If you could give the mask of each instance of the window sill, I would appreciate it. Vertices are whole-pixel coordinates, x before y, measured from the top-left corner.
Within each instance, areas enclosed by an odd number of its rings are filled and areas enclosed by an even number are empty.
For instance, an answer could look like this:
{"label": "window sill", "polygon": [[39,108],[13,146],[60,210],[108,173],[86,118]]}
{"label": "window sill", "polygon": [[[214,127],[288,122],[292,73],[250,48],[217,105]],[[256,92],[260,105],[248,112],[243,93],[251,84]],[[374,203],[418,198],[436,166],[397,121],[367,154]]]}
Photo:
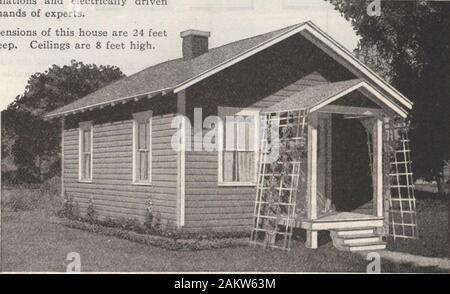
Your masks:
{"label": "window sill", "polygon": [[153,186],[153,184],[151,183],[132,183],[133,186]]}
{"label": "window sill", "polygon": [[220,182],[219,181],[218,186],[223,187],[255,187],[256,185],[256,183],[248,182]]}
{"label": "window sill", "polygon": [[91,180],[78,180],[78,183],[93,183],[93,181]]}

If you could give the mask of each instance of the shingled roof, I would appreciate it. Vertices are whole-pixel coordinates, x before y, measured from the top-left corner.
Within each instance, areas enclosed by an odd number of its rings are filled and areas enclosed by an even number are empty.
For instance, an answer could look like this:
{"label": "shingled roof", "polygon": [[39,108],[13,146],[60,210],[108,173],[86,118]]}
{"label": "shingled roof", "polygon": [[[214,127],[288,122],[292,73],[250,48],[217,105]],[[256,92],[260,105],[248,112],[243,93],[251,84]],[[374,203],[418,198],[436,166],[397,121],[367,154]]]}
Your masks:
{"label": "shingled roof", "polygon": [[349,80],[331,83],[327,83],[307,88],[304,90],[294,94],[282,101],[270,107],[263,112],[267,113],[293,110],[306,109],[308,110],[333,97],[359,84],[365,80],[359,79],[353,79]]}
{"label": "shingled roof", "polygon": [[273,113],[298,110],[303,109],[313,112],[330,103],[354,91],[358,90],[368,97],[375,99],[382,103],[388,108],[402,117],[407,117],[407,111],[393,103],[384,95],[378,90],[368,83],[363,79],[351,79],[353,80],[348,80],[330,83],[326,83],[315,86],[309,87],[288,97],[264,110],[264,113]]}
{"label": "shingled roof", "polygon": [[206,53],[193,59],[187,59],[181,58],[169,61],[152,66],[130,76],[121,79],[82,98],[51,112],[46,115],[48,117],[56,116],[69,113],[83,109],[88,109],[92,107],[103,105],[117,101],[127,100],[136,97],[145,96],[173,90],[178,85],[202,73],[255,47],[257,47],[265,42],[299,27],[305,23],[301,23],[292,26],[253,37],[230,43],[226,45],[211,49]]}
{"label": "shingled roof", "polygon": [[72,103],[48,113],[45,117],[49,118],[72,114],[105,106],[140,98],[151,97],[172,92],[176,93],[234,64],[299,32],[308,39],[313,41],[320,48],[327,51],[331,51],[338,56],[342,65],[357,73],[357,76],[364,79],[388,96],[395,103],[408,109],[412,109],[413,103],[361,62],[346,49],[309,21],[271,32],[231,43],[226,45],[211,49],[206,53],[195,58],[191,59],[182,58],[169,61],[152,66],[130,76],[113,83]]}

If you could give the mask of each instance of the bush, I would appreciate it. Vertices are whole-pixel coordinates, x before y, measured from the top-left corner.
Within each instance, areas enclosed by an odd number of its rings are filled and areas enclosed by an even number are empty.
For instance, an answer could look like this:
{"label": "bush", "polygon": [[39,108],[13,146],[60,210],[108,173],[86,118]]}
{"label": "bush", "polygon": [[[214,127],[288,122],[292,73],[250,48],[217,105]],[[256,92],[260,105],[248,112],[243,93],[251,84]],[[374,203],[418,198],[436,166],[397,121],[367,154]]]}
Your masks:
{"label": "bush", "polygon": [[152,221],[150,229],[157,231],[163,230],[162,229],[162,220],[161,213],[157,212],[152,219]]}
{"label": "bush", "polygon": [[96,219],[96,213],[95,213],[93,197],[91,197],[89,201],[89,204],[86,211],[86,216],[89,223],[95,223]]}
{"label": "bush", "polygon": [[66,201],[65,207],[56,214],[60,217],[72,220],[79,221],[105,228],[112,228],[119,229],[130,232],[134,232],[138,234],[157,236],[169,238],[176,240],[182,240],[186,239],[191,240],[210,240],[236,238],[247,238],[251,235],[248,231],[230,232],[218,232],[210,229],[206,229],[202,231],[193,233],[179,230],[173,222],[168,221],[166,225],[162,225],[162,221],[159,213],[157,213],[152,226],[149,227],[145,222],[141,222],[136,219],[131,219],[122,217],[118,218],[113,218],[107,217],[103,219],[96,218],[82,217],[75,213],[70,211],[76,211],[76,202],[70,201]]}
{"label": "bush", "polygon": [[71,220],[78,221],[105,228],[118,229],[129,232],[133,232],[138,234],[164,237],[176,240],[192,239],[201,241],[202,240],[228,239],[231,238],[246,238],[250,236],[250,233],[246,231],[234,232],[218,232],[210,229],[206,229],[200,232],[193,233],[184,231],[178,229],[174,222],[163,219],[160,212],[153,213],[153,209],[151,201],[147,202],[147,212],[143,223],[136,219],[124,218],[126,217],[114,218],[108,217],[101,219],[97,217],[94,207],[94,201],[91,197],[84,217],[80,216],[79,205],[66,193],[62,208],[57,212],[57,216]]}
{"label": "bush", "polygon": [[73,200],[73,197],[66,193],[65,194],[63,202],[62,207],[61,209],[57,211],[56,215],[60,217],[69,219],[74,220],[79,220],[81,219],[79,209],[79,204]]}
{"label": "bush", "polygon": [[4,175],[8,178],[6,178],[10,183],[15,184],[35,184],[42,183],[41,179],[39,177],[38,173],[36,169],[20,167],[17,170],[9,172],[9,173]]}
{"label": "bush", "polygon": [[153,218],[154,220],[153,211],[153,204],[151,200],[149,199],[146,203],[146,214],[144,222],[144,226],[148,229],[151,229],[153,226]]}
{"label": "bush", "polygon": [[17,171],[2,171],[1,176],[2,182],[2,186],[15,186],[21,184],[21,180],[20,182],[19,180],[16,175],[17,175]]}
{"label": "bush", "polygon": [[[244,246],[248,246],[248,235],[241,237],[235,237],[229,236],[225,238],[197,239],[179,239],[171,237],[147,234],[141,234],[133,231],[129,231],[116,227],[113,228],[74,220],[64,220],[59,224],[72,228],[74,228],[108,236],[112,236],[148,245],[161,247],[170,250],[206,250],[229,247]],[[120,223],[116,220],[107,219],[113,223]]]}

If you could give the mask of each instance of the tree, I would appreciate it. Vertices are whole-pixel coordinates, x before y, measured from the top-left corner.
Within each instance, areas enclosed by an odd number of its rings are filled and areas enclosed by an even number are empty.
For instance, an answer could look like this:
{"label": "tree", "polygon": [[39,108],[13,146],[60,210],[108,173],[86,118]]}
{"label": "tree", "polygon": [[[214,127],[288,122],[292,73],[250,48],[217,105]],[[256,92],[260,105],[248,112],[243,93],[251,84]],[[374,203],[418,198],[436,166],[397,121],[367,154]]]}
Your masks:
{"label": "tree", "polygon": [[330,2],[346,19],[350,21],[356,32],[361,38],[360,43],[363,48],[375,48],[379,55],[389,67],[383,69],[388,72],[392,84],[415,103],[410,119],[412,124],[411,134],[412,152],[414,163],[414,170],[417,176],[439,180],[439,174],[443,165],[443,161],[450,158],[450,16],[450,3],[433,1],[381,1],[381,16],[368,16],[367,7],[372,1],[348,0],[325,0]]}
{"label": "tree", "polygon": [[358,42],[357,47],[354,51],[354,55],[362,62],[376,72],[381,77],[388,82],[392,81],[391,73],[392,69],[390,65],[387,61],[380,57],[380,55],[376,47],[372,45],[373,46],[367,46],[369,45],[362,46],[361,42]]}
{"label": "tree", "polygon": [[[24,182],[40,182],[59,172],[60,128],[60,121],[45,121],[42,116],[46,113],[83,97],[108,84],[124,76],[120,69],[114,66],[107,66],[87,65],[81,62],[72,61],[70,65],[62,66],[54,65],[43,73],[36,73],[30,77],[24,93],[16,98],[2,114],[2,134],[7,136],[2,138],[2,146],[7,146],[8,140],[13,140],[12,147],[9,153],[13,158],[17,168],[15,176],[17,181]],[[8,156],[7,152],[2,153],[2,157]]]}

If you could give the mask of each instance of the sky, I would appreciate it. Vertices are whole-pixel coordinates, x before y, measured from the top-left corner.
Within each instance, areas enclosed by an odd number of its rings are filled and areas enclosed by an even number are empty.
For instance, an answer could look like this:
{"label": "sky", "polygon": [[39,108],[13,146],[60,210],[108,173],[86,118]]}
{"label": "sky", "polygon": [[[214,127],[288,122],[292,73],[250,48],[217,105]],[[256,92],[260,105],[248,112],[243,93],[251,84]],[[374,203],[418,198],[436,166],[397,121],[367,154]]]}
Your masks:
{"label": "sky", "polygon": [[[12,51],[0,50],[0,110],[4,109],[19,95],[23,93],[29,77],[36,72],[43,72],[54,64],[59,65],[69,64],[73,59],[87,63],[94,63],[98,65],[117,65],[127,76],[152,65],[181,56],[181,39],[179,33],[187,29],[197,29],[211,32],[210,47],[215,47],[241,39],[264,33],[305,21],[310,20],[351,51],[356,47],[358,39],[349,23],[327,2],[320,0],[168,0],[169,5],[162,8],[137,8],[128,1],[128,5],[123,8],[82,8],[87,17],[55,20],[43,18],[14,18],[0,18],[0,29],[31,28],[40,31],[50,27],[55,28],[113,29],[132,30],[136,28],[167,30],[168,38],[150,40],[157,48],[152,51],[117,50],[63,51],[42,51],[29,48],[30,39],[16,41],[19,49]],[[8,41],[5,37],[0,37],[0,43]],[[46,9],[45,4],[38,4],[41,8]]]}

